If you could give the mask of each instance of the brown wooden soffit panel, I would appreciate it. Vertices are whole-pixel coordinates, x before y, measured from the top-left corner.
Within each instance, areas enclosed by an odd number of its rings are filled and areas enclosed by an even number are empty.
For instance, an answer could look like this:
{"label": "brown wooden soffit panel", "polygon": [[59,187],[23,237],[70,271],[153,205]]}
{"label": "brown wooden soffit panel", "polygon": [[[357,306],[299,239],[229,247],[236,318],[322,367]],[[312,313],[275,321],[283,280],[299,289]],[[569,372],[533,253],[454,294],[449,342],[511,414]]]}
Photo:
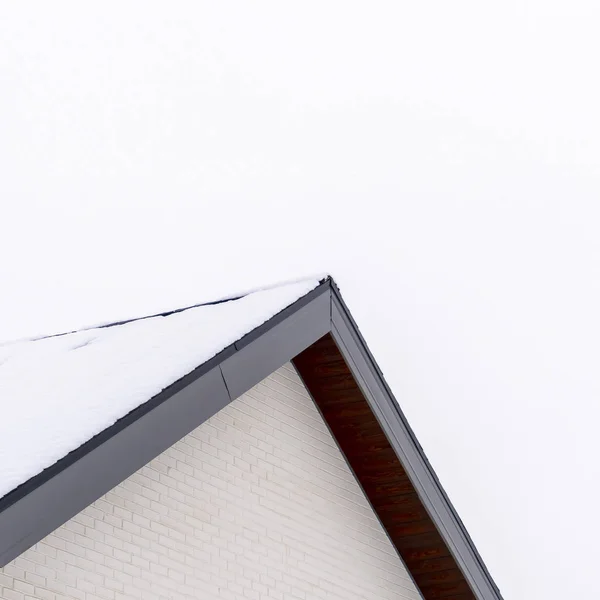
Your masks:
{"label": "brown wooden soffit panel", "polygon": [[331,335],[327,334],[295,358],[293,362],[324,418],[382,524],[426,600],[440,599],[449,600],[475,600],[475,596],[425,508],[397,456],[386,437]]}

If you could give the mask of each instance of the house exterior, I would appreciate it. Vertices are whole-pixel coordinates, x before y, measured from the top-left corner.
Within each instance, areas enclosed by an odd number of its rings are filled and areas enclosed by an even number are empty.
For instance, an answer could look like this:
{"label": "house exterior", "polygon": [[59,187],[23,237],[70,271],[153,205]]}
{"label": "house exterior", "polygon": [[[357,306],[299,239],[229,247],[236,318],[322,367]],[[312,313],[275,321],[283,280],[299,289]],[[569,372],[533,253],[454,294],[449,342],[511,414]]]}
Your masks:
{"label": "house exterior", "polygon": [[[376,365],[333,280],[296,283],[223,301],[47,339],[5,346],[0,356],[0,402],[17,405],[18,422],[5,425],[0,451],[0,598],[9,599],[262,599],[396,599],[499,600],[501,596]],[[47,426],[23,433],[18,423],[29,422],[28,402]],[[42,383],[30,379],[43,362],[49,371]]]}

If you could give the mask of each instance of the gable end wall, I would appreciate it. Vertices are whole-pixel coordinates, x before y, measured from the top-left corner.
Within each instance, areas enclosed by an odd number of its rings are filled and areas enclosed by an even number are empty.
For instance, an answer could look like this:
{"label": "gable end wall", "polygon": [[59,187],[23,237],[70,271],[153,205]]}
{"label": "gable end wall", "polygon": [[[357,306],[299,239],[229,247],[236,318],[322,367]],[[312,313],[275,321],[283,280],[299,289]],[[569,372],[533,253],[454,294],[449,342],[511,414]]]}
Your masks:
{"label": "gable end wall", "polygon": [[83,600],[166,599],[289,599],[310,600],[320,598],[351,600],[360,598],[417,600],[421,597],[361,491],[326,426],[293,368],[287,364],[40,542],[0,570],[0,597],[7,600],[57,600],[66,598]]}

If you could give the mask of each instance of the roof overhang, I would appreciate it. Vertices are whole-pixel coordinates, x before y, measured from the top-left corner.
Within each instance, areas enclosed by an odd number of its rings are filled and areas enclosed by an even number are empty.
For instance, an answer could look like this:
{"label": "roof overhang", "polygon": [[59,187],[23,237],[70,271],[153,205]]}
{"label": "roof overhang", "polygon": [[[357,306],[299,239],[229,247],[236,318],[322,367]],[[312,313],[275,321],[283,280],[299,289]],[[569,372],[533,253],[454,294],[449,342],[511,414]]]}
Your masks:
{"label": "roof overhang", "polygon": [[500,594],[463,525],[438,480],[332,280],[327,278],[318,287],[278,314],[48,468],[0,499],[0,566],[4,566],[107,492],[284,364],[292,359],[390,538],[425,598],[501,600]]}

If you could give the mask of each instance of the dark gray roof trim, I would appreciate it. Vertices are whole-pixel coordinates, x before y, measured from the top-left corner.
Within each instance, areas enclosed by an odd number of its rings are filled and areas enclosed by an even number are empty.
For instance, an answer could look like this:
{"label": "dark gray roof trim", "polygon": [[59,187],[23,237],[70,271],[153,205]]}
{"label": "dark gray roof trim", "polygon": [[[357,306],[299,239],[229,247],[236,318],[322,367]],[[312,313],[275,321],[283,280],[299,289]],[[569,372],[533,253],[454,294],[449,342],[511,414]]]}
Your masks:
{"label": "dark gray roof trim", "polygon": [[187,375],[179,380],[56,463],[0,499],[0,567],[4,566],[168,448],[238,397],[327,333],[330,328],[330,283],[328,279],[312,291]]}
{"label": "dark gray roof trim", "polygon": [[501,595],[421,448],[332,280],[327,278],[314,290],[123,418],[106,430],[0,500],[0,567],[5,565],[161,453],[224,407],[326,334],[331,333],[388,439],[396,452],[427,510],[465,576],[478,600],[502,600]]}
{"label": "dark gray roof trim", "polygon": [[342,298],[336,285],[332,282],[332,314],[331,333],[335,341],[387,438],[397,455],[421,500],[477,598],[483,600],[501,600],[502,596],[485,565],[467,531],[449,499],[385,379]]}

